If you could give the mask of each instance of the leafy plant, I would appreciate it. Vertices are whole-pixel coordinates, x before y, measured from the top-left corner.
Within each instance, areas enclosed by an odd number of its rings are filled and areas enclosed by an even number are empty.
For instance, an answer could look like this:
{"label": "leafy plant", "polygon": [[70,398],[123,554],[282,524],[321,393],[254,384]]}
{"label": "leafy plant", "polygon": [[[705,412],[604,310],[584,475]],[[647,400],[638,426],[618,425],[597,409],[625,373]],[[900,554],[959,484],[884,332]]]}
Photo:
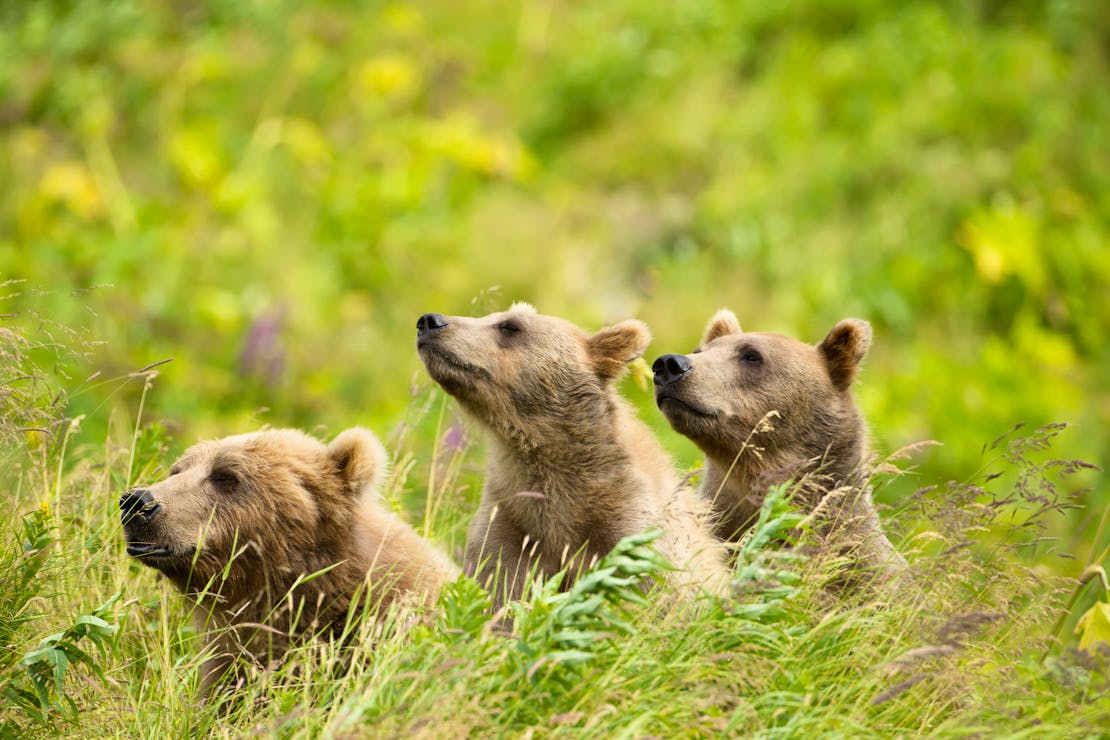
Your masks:
{"label": "leafy plant", "polygon": [[[67,630],[43,638],[37,648],[25,654],[19,664],[24,671],[26,680],[31,686],[30,690],[13,678],[0,689],[0,693],[18,704],[32,718],[41,724],[50,724],[50,710],[58,710],[66,719],[75,720],[79,709],[65,687],[65,678],[73,665],[84,665],[98,678],[106,680],[102,664],[107,658],[108,639],[116,634],[119,627],[106,620],[117,618],[113,608],[120,595],[117,595],[88,614],[79,616]],[[91,654],[81,645],[90,641],[97,651],[96,655]]]}
{"label": "leafy plant", "polygon": [[765,497],[757,519],[736,550],[735,571],[732,583],[735,601],[724,606],[731,615],[756,622],[780,621],[786,617],[786,602],[799,595],[802,580],[798,566],[807,560],[805,554],[789,548],[805,533],[801,526],[806,518],[804,513],[790,502],[792,487],[786,483],[771,487]]}
{"label": "leafy plant", "polygon": [[31,618],[28,606],[29,601],[38,594],[38,585],[34,581],[49,559],[49,552],[54,540],[52,533],[49,511],[45,505],[22,517],[22,541],[15,547],[8,550],[0,558],[4,572],[10,574],[9,578],[4,579],[3,592],[0,596],[0,646],[9,645],[12,637],[19,627]]}
{"label": "leafy plant", "polygon": [[[118,631],[118,627],[106,620],[116,619],[113,607],[119,598],[118,594],[88,614],[81,615],[65,630],[42,638],[37,648],[26,653],[17,661],[16,636],[27,624],[42,616],[31,607],[31,601],[53,596],[44,592],[52,581],[44,572],[55,537],[49,511],[45,506],[22,517],[23,530],[21,544],[0,556],[0,567],[11,576],[5,579],[0,594],[0,694],[22,708],[26,715],[42,725],[51,724],[51,710],[57,710],[68,719],[76,719],[77,707],[66,688],[65,679],[73,664],[82,664],[103,681],[105,676],[102,664],[108,657],[106,640]],[[94,656],[82,645],[89,641],[98,652]]]}
{"label": "leafy plant", "polygon": [[535,683],[550,681],[565,687],[581,676],[581,670],[604,654],[617,650],[614,640],[635,631],[627,615],[630,605],[647,606],[642,588],[670,565],[649,546],[661,533],[658,529],[622,538],[613,549],[563,591],[562,587],[565,571],[533,585],[527,599],[513,603],[515,647],[516,660],[506,661],[505,668],[509,675]]}

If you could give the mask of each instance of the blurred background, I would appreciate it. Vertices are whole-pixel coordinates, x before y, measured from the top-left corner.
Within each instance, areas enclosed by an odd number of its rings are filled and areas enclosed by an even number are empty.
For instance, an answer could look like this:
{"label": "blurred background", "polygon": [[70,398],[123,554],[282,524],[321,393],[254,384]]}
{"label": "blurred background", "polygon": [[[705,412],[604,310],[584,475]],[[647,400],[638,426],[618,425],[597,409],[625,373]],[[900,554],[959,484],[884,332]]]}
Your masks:
{"label": "blurred background", "polygon": [[[198,439],[272,424],[331,430],[364,423],[395,443],[406,427],[429,430],[413,444],[416,466],[426,466],[456,411],[433,393],[414,350],[415,321],[424,311],[481,315],[523,299],[590,329],[629,317],[645,319],[656,335],[647,357],[693,348],[712,312],[730,306],[748,330],[781,331],[816,343],[843,316],[867,318],[876,334],[857,392],[880,452],[930,438],[944,443],[916,456],[917,474],[880,492],[890,502],[923,483],[970,480],[985,468],[984,446],[1016,424],[1070,423],[1050,455],[1105,463],[1110,441],[1110,7],[1104,0],[959,0],[897,4],[878,0],[689,0],[360,2],[1,0],[0,10],[0,310],[7,326],[24,326],[43,367],[67,379],[71,415],[84,414],[81,439],[96,444],[117,418],[133,424],[144,387],[133,372],[169,357],[145,400],[142,420],[166,426],[177,452]],[[1091,486],[1057,531],[1060,551],[1085,550],[1110,493],[1105,477],[1089,473],[1074,485]],[[622,386],[685,469],[700,457],[653,409],[649,387],[630,377]]]}

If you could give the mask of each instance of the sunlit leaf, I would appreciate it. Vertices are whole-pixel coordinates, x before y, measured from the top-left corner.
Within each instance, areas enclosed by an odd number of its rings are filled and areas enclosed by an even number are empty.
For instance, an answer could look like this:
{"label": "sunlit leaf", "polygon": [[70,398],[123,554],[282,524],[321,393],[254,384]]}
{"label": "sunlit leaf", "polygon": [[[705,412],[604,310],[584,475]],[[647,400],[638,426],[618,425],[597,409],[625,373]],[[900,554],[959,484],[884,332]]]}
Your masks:
{"label": "sunlit leaf", "polygon": [[1094,604],[1087,612],[1082,615],[1078,621],[1075,632],[1080,636],[1079,646],[1081,650],[1090,650],[1098,645],[1110,646],[1110,603],[1099,601]]}
{"label": "sunlit leaf", "polygon": [[630,374],[637,386],[642,391],[646,391],[652,388],[653,382],[653,373],[643,357],[639,357],[628,364]]}
{"label": "sunlit leaf", "polygon": [[964,225],[960,233],[960,243],[973,257],[976,269],[981,278],[990,283],[998,283],[1011,274],[1017,276],[1038,295],[1043,292],[1046,280],[1045,268],[1038,243],[1037,222],[1033,217],[1016,205],[1010,204],[977,212]]}

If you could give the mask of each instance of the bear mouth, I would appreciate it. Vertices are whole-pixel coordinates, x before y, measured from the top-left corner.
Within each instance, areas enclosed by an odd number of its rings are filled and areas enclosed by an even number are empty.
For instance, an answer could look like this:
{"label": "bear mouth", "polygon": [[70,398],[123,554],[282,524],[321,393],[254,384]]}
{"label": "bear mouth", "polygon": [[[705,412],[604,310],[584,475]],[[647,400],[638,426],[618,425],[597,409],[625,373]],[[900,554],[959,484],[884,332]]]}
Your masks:
{"label": "bear mouth", "polygon": [[460,392],[475,391],[477,386],[475,381],[479,379],[488,379],[491,374],[485,369],[463,360],[456,355],[435,344],[424,343],[417,346],[421,359],[430,376],[452,395]]}
{"label": "bear mouth", "polygon": [[168,547],[151,543],[128,543],[126,550],[129,556],[144,560],[166,558],[171,557],[173,553],[172,549]]}
{"label": "bear mouth", "polygon": [[670,393],[664,391],[657,394],[656,399],[657,405],[664,414],[668,415],[673,412],[692,415],[704,418],[716,418],[718,414],[710,411]]}
{"label": "bear mouth", "polygon": [[473,373],[483,373],[483,369],[463,360],[456,355],[441,347],[428,341],[419,343],[418,349],[422,357],[434,358],[434,361],[438,361],[450,366],[458,370]]}
{"label": "bear mouth", "polygon": [[195,547],[167,545],[149,542],[129,541],[126,547],[126,551],[128,555],[146,564],[164,571],[171,571],[186,566],[192,562],[196,551]]}

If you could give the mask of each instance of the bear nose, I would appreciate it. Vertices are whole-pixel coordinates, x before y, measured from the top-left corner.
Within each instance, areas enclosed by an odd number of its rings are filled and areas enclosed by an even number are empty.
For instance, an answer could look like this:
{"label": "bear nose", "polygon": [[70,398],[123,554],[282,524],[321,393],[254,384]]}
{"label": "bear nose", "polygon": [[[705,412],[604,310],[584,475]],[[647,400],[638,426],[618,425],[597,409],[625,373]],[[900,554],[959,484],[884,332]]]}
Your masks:
{"label": "bear nose", "polygon": [[443,315],[436,313],[426,313],[419,318],[417,322],[418,335],[423,335],[445,327],[449,324]]}
{"label": "bear nose", "polygon": [[142,489],[135,489],[122,495],[120,500],[121,518],[124,525],[137,518],[143,523],[147,523],[162,508],[153,498],[149,491]]}
{"label": "bear nose", "polygon": [[667,385],[678,381],[694,368],[685,356],[678,354],[668,354],[659,357],[654,361],[652,368],[654,375],[654,380],[657,385]]}

